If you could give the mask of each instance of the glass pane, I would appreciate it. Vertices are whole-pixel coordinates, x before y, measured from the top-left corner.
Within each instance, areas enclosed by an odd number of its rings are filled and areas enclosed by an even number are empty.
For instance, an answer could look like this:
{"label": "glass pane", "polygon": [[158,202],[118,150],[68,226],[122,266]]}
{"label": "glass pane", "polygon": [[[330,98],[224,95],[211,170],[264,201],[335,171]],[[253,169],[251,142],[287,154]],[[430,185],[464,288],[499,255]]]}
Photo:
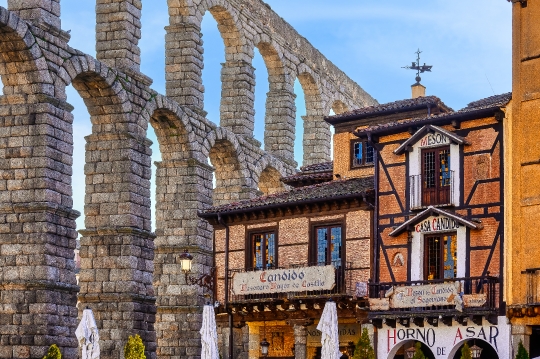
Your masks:
{"label": "glass pane", "polygon": [[426,280],[440,279],[440,237],[429,237],[425,239],[427,242],[426,249],[427,253],[426,254],[426,263],[427,263],[426,267],[427,273],[425,273]]}
{"label": "glass pane", "polygon": [[336,268],[341,267],[341,252],[342,242],[341,231],[341,227],[333,227],[335,228],[331,228],[331,257],[332,263]]}
{"label": "glass pane", "polygon": [[355,143],[354,144],[354,155],[353,164],[357,166],[362,165],[363,163],[362,159],[363,155],[363,149],[362,147],[363,143],[361,142],[357,142]]}
{"label": "glass pane", "polygon": [[439,155],[440,163],[440,182],[441,186],[450,186],[450,151],[451,150],[447,149],[446,150],[440,151]]}
{"label": "glass pane", "polygon": [[423,172],[424,178],[424,188],[434,188],[435,186],[435,153],[433,152],[424,152]]}
{"label": "glass pane", "polygon": [[327,232],[328,234],[327,228],[318,228],[317,231],[317,263],[320,264],[326,264],[327,262],[328,245]]}
{"label": "glass pane", "polygon": [[263,241],[263,235],[259,234],[257,234],[253,236],[253,242],[254,240],[253,247],[254,251],[253,256],[253,268],[256,269],[262,269],[263,265],[263,255],[262,251]]}
{"label": "glass pane", "polygon": [[369,163],[373,163],[374,161],[374,154],[373,147],[366,142],[366,158],[365,160],[366,164]]}
{"label": "glass pane", "polygon": [[457,277],[457,235],[444,236],[444,257],[443,255],[444,261],[444,279],[451,279]]}
{"label": "glass pane", "polygon": [[267,268],[271,268],[276,267],[275,256],[276,258],[275,237],[274,233],[268,233],[266,237],[267,239]]}

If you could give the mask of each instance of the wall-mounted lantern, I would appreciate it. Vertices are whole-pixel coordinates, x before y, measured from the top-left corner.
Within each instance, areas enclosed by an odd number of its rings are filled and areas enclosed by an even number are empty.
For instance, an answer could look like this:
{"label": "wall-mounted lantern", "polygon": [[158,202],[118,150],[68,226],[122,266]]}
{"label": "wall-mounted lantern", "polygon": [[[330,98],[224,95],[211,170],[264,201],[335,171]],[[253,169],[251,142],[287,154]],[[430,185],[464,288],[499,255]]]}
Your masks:
{"label": "wall-mounted lantern", "polygon": [[261,352],[262,356],[266,358],[268,356],[270,343],[264,338],[261,342],[260,344],[261,348]]}
{"label": "wall-mounted lantern", "polygon": [[179,257],[180,265],[181,269],[185,276],[186,284],[191,285],[197,285],[204,288],[208,289],[210,291],[214,291],[215,274],[216,268],[212,267],[209,274],[204,274],[198,278],[194,278],[189,276],[192,271],[192,264],[193,256],[186,250]]}
{"label": "wall-mounted lantern", "polygon": [[471,355],[473,359],[478,359],[482,356],[481,355],[483,349],[475,345],[474,344],[471,348],[470,346]]}
{"label": "wall-mounted lantern", "polygon": [[406,350],[405,351],[405,357],[409,359],[412,359],[414,356],[416,352],[416,348],[414,346]]}

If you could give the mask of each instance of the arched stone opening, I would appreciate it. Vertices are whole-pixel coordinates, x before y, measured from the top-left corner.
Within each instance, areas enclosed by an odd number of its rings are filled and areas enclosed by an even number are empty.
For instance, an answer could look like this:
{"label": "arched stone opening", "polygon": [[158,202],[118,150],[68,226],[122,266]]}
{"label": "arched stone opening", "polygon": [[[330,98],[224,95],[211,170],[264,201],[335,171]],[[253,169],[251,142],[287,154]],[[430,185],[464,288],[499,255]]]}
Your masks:
{"label": "arched stone opening", "polygon": [[209,153],[210,162],[215,169],[215,176],[216,186],[213,192],[213,205],[219,205],[226,204],[244,199],[244,194],[245,182],[238,156],[237,150],[230,141],[223,139],[216,141]]}
{"label": "arched stone opening", "polygon": [[420,342],[420,349],[423,353],[427,359],[435,359],[435,356],[429,346],[424,343],[420,341],[408,340],[410,341],[405,341],[396,346],[392,349],[388,355],[387,359],[406,359],[405,350],[415,347]]}
{"label": "arched stone opening", "polygon": [[306,115],[302,116],[304,128],[303,143],[303,166],[330,161],[331,151],[331,137],[330,126],[324,120],[324,108],[321,93],[317,82],[313,76],[308,72],[304,72],[297,75],[305,96],[306,110]]}
{"label": "arched stone opening", "polygon": [[136,334],[140,335],[145,345],[147,358],[155,358],[156,341],[154,327],[155,300],[153,284],[154,236],[151,230],[150,180],[151,176],[151,142],[146,137],[147,126],[141,124],[140,120],[132,111],[131,102],[116,76],[110,72],[108,77],[102,77],[100,73],[92,71],[82,71],[73,78],[72,83],[74,88],[82,98],[88,110],[92,124],[92,133],[86,137],[85,158],[85,229],[81,230],[80,246],[81,266],[79,278],[80,288],[79,299],[81,312],[87,306],[93,310],[100,333],[101,358],[112,358],[123,350],[123,346],[129,336]]}
{"label": "arched stone opening", "polygon": [[335,115],[339,115],[343,113],[348,112],[349,110],[348,106],[340,100],[337,100],[333,102],[331,106],[331,109]]}
{"label": "arched stone opening", "polygon": [[450,352],[447,359],[461,359],[462,355],[461,351],[465,344],[466,343],[471,347],[475,345],[482,348],[480,359],[500,359],[497,350],[488,342],[481,339],[474,339],[472,340],[464,340],[455,345],[451,352]]}
{"label": "arched stone opening", "polygon": [[281,192],[285,191],[285,185],[280,180],[281,176],[280,172],[276,169],[268,165],[261,173],[259,179],[259,190],[265,195],[270,195]]}
{"label": "arched stone opening", "polygon": [[150,119],[150,123],[154,130],[159,143],[159,148],[162,155],[162,160],[186,159],[192,157],[192,148],[185,122],[175,113],[166,109],[157,109],[152,115]]}

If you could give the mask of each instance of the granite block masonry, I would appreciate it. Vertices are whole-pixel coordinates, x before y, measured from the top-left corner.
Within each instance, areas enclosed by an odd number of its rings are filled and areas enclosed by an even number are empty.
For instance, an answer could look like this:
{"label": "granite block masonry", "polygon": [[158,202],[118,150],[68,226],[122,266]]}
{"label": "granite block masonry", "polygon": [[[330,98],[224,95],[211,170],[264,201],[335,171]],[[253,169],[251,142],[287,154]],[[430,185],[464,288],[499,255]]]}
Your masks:
{"label": "granite block masonry", "polygon": [[[166,96],[151,89],[152,80],[140,72],[140,50],[142,2],[138,0],[96,0],[96,58],[69,46],[70,34],[61,28],[61,0],[8,0],[8,9],[0,8],[0,75],[4,86],[0,109],[0,358],[42,358],[50,344],[57,343],[66,359],[77,358],[77,344],[74,333],[79,315],[86,306],[94,310],[102,342],[102,358],[121,358],[123,344],[129,335],[140,334],[145,344],[147,358],[199,358],[199,331],[203,301],[201,288],[186,285],[178,264],[178,256],[186,249],[195,254],[194,275],[206,274],[212,265],[212,227],[197,216],[197,211],[211,204],[222,204],[284,189],[278,177],[293,174],[297,165],[293,152],[295,133],[294,79],[299,78],[306,95],[305,146],[304,164],[328,161],[330,154],[329,128],[322,119],[332,109],[339,112],[377,103],[364,90],[320,54],[311,44],[260,0],[170,0],[166,40]],[[75,220],[81,214],[73,209],[72,167],[73,159],[73,107],[66,102],[66,87],[73,84],[91,114],[92,132],[86,139],[85,229],[81,229],[81,259],[80,282],[77,286],[73,254],[77,232]],[[221,119],[207,119],[204,109],[204,87],[201,79],[204,52],[200,24],[207,11],[217,20],[227,50],[222,72]],[[255,47],[262,53],[268,68],[270,86],[267,97],[264,148],[253,138],[255,77],[252,62]],[[156,163],[156,229],[151,228],[150,181],[152,165],[148,126],[154,127],[163,161]],[[211,183],[215,173],[216,189]]]}

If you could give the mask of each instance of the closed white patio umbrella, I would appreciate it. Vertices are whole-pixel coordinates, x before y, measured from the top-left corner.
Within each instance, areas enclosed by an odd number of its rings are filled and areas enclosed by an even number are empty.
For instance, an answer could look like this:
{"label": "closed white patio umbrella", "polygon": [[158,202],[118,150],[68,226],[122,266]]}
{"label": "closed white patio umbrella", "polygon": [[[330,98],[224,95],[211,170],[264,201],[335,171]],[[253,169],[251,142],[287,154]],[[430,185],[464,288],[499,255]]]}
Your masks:
{"label": "closed white patio umbrella", "polygon": [[219,359],[217,333],[214,309],[212,305],[205,305],[203,311],[203,315],[202,326],[200,331],[202,348],[201,355],[201,359]]}
{"label": "closed white patio umbrella", "polygon": [[322,333],[321,338],[322,349],[321,350],[321,359],[340,359],[341,355],[339,348],[338,320],[336,303],[332,301],[328,301],[325,306],[324,310],[318,325],[317,329]]}
{"label": "closed white patio umbrella", "polygon": [[97,327],[93,313],[91,309],[87,308],[83,312],[82,318],[80,323],[75,332],[79,345],[82,349],[82,359],[96,359],[100,358],[99,336]]}

